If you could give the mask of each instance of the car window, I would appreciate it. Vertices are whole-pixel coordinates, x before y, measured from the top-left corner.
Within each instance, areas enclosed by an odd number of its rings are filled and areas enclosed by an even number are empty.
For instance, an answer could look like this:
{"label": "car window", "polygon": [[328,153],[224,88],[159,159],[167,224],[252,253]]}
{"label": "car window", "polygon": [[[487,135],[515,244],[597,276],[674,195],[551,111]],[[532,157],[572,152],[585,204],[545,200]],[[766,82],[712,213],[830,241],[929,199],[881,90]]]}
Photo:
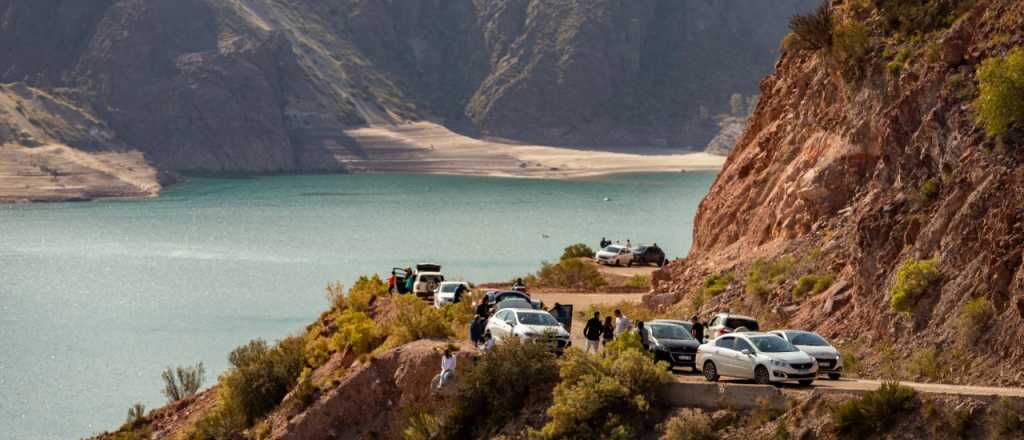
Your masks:
{"label": "car window", "polygon": [[446,284],[442,286],[441,287],[441,291],[446,293],[450,292],[454,292],[459,286],[458,284]]}
{"label": "car window", "polygon": [[730,337],[719,337],[715,342],[715,346],[721,348],[729,349],[733,349],[734,345],[734,338]]}
{"label": "car window", "polygon": [[693,339],[688,330],[684,327],[680,325],[670,324],[651,324],[649,326],[651,333],[655,338],[662,339],[685,340],[691,340]]}
{"label": "car window", "polygon": [[619,246],[609,246],[604,249],[604,250],[611,253],[619,253],[623,248]]}
{"label": "car window", "polygon": [[519,313],[518,315],[520,323],[526,325],[553,326],[560,325],[550,314],[544,313]]}
{"label": "car window", "polygon": [[753,353],[754,351],[750,344],[744,339],[736,338],[735,343],[735,350],[738,351],[748,350]]}
{"label": "car window", "polygon": [[789,332],[787,335],[789,340],[793,345],[812,346],[831,346],[825,339],[814,333],[804,332]]}
{"label": "car window", "polygon": [[496,318],[497,318],[502,321],[508,321],[508,316],[510,312],[508,310],[505,310],[501,311],[496,314]]}
{"label": "car window", "polygon": [[777,336],[772,335],[770,336],[760,336],[751,338],[754,344],[760,352],[769,353],[792,352],[798,351],[798,349],[789,342]]}
{"label": "car window", "polygon": [[757,322],[752,320],[745,319],[739,318],[730,318],[726,320],[725,326],[729,328],[735,329],[743,327],[751,331],[758,331],[759,327]]}

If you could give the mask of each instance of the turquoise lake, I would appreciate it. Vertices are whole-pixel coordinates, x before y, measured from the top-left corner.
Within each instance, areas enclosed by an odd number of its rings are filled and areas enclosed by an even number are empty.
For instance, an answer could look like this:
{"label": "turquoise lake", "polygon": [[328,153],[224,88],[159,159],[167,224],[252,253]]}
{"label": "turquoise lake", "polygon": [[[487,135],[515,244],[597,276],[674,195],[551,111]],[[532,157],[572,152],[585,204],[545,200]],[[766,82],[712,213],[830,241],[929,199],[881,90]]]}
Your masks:
{"label": "turquoise lake", "polygon": [[392,267],[430,261],[442,264],[447,276],[477,282],[508,280],[536,270],[542,260],[556,260],[566,245],[582,241],[595,247],[602,237],[638,243],[658,242],[673,259],[689,251],[694,213],[715,178],[715,172],[634,174],[565,181],[414,175],[332,175],[219,179],[199,178],[168,188],[160,198],[137,201],[112,201],[66,204],[0,205],[0,437],[16,439],[57,439],[78,438],[120,426],[130,405],[138,401],[153,409],[164,403],[160,373],[165,367],[205,362],[209,386],[227,366],[227,352],[255,337],[273,341],[299,331],[326,307],[323,287],[331,280],[349,284],[361,274],[388,273]]}

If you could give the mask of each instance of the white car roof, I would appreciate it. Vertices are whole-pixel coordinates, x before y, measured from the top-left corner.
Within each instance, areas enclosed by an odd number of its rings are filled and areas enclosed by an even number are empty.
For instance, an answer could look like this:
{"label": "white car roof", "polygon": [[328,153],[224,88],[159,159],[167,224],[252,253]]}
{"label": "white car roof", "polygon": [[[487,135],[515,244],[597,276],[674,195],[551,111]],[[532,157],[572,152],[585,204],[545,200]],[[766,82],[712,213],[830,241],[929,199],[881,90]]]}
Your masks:
{"label": "white car roof", "polygon": [[440,284],[443,286],[444,285],[451,285],[455,284],[464,285],[468,285],[468,283],[464,281],[444,281]]}
{"label": "white car roof", "polygon": [[744,319],[753,321],[757,321],[758,320],[754,318],[749,316],[730,313],[719,313],[718,316],[723,316],[729,318],[733,318]]}
{"label": "white car roof", "polygon": [[417,275],[420,276],[426,275],[429,276],[439,276],[443,275],[439,272],[418,272]]}

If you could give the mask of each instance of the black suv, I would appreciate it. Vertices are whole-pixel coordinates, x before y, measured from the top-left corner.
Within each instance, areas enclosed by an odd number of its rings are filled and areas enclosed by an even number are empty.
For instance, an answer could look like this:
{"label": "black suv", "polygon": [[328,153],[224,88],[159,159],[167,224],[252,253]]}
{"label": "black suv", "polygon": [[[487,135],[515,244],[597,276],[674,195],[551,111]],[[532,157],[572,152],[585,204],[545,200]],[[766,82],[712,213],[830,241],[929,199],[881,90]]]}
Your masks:
{"label": "black suv", "polygon": [[633,250],[633,259],[632,264],[641,265],[653,264],[657,266],[664,266],[666,259],[665,253],[656,245],[652,245],[650,246],[639,246]]}

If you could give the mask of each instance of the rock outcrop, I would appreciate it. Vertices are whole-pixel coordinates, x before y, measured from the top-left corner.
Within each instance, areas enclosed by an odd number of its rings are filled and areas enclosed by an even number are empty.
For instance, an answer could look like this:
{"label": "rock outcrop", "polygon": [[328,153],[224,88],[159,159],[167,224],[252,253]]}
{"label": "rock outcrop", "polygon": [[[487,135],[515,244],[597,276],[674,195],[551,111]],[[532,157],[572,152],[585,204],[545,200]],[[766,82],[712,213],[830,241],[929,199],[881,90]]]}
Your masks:
{"label": "rock outcrop", "polygon": [[[761,83],[762,97],[747,129],[700,208],[695,221],[694,246],[687,260],[671,267],[675,279],[660,291],[690,305],[708,274],[731,272],[734,280],[726,292],[709,299],[703,311],[730,308],[758,313],[782,326],[814,329],[845,342],[857,341],[867,347],[863,356],[889,346],[897,356],[933,347],[944,356],[970,356],[969,369],[950,357],[948,380],[1024,385],[1018,366],[1024,359],[1024,314],[1018,306],[1024,297],[1024,146],[1012,136],[1000,142],[989,140],[976,123],[972,101],[977,96],[975,69],[983,60],[1024,44],[1024,10],[1018,1],[978,2],[949,25],[930,30],[923,38],[905,39],[886,32],[877,12],[835,2],[836,19],[867,23],[872,45],[861,64],[867,69],[861,77],[823,51],[795,50],[784,54],[775,72]],[[802,272],[828,274],[836,279],[832,290],[795,299],[790,292],[796,281],[792,278],[774,287],[762,304],[743,294],[746,270],[757,257],[766,261],[787,256]],[[935,258],[942,279],[927,289],[910,314],[893,312],[888,304],[901,262]],[[960,318],[966,302],[981,297],[992,303],[991,316],[978,323],[979,334],[964,348],[959,342],[965,333]],[[909,53],[903,66],[885,65],[892,50]]]}

